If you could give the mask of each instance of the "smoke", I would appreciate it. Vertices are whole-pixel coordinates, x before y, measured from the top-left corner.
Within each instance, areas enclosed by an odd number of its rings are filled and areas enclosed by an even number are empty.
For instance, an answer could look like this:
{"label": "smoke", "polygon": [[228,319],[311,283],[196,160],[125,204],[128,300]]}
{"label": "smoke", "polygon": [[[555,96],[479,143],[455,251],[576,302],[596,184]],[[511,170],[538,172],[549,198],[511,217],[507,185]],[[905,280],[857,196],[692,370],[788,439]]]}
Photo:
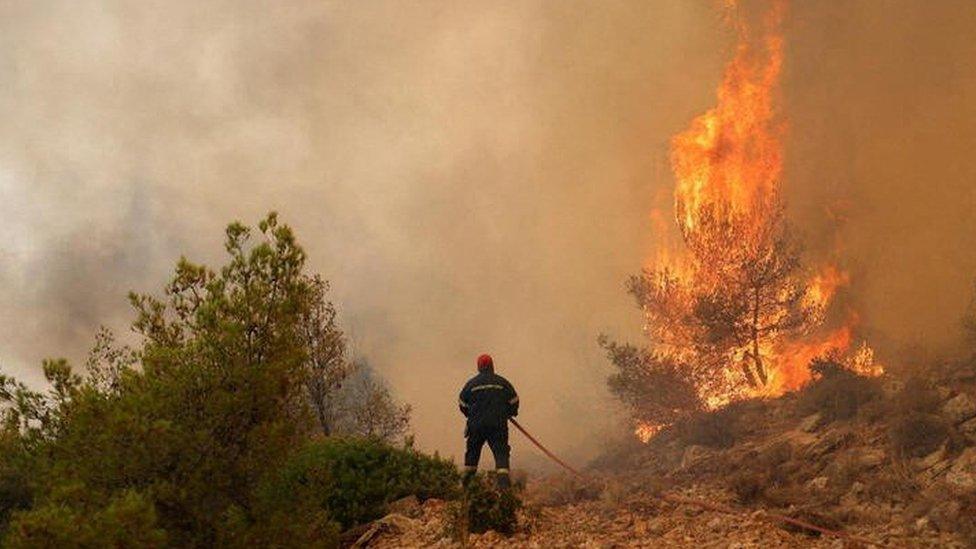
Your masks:
{"label": "smoke", "polygon": [[786,96],[791,138],[787,151],[787,186],[791,193],[791,203],[804,223],[809,238],[838,255],[852,271],[852,294],[867,334],[881,350],[889,350],[887,360],[900,360],[897,351],[909,343],[936,348],[951,345],[959,338],[958,321],[971,295],[976,266],[973,238],[976,233],[976,167],[969,153],[976,144],[976,41],[972,40],[976,9],[972,2],[862,1],[838,3],[794,2],[787,32]]}
{"label": "smoke", "polygon": [[[327,2],[51,0],[0,4],[0,180],[3,244],[0,248],[0,357],[3,369],[36,380],[40,358],[57,354],[81,359],[99,323],[124,330],[127,321],[126,290],[157,291],[180,254],[211,263],[221,259],[221,229],[231,219],[253,222],[273,208],[297,229],[314,269],[328,278],[352,344],[414,409],[419,445],[457,456],[461,444],[455,397],[480,352],[489,352],[522,394],[524,423],[554,447],[582,458],[599,450],[591,435],[623,426],[603,386],[609,368],[594,340],[599,332],[638,341],[641,318],[622,286],[655,248],[650,209],[673,185],[667,162],[668,139],[710,104],[733,38],[714,2]],[[797,3],[790,12],[785,103],[790,123],[786,188],[803,227],[818,245],[835,229],[823,212],[841,212],[842,259],[856,267],[857,293],[868,328],[893,339],[940,339],[961,311],[975,267],[971,247],[974,169],[965,154],[975,142],[973,44],[967,39],[976,17],[968,2],[933,4],[921,2]]]}

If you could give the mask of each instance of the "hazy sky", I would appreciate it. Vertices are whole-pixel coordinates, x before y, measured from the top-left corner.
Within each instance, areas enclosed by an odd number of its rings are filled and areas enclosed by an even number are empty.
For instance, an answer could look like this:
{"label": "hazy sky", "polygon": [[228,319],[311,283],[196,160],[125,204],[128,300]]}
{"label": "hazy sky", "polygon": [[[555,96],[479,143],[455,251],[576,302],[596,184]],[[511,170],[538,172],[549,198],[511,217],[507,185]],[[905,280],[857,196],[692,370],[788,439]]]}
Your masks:
{"label": "hazy sky", "polygon": [[[561,450],[581,456],[595,452],[588,435],[620,424],[602,382],[609,369],[594,341],[600,332],[636,341],[641,320],[622,283],[641,268],[654,246],[649,209],[670,193],[667,140],[712,103],[732,38],[714,1],[415,2],[0,0],[0,364],[3,370],[36,380],[40,358],[60,354],[80,361],[99,323],[124,332],[130,317],[124,297],[127,290],[158,291],[180,254],[209,263],[220,260],[222,228],[234,218],[253,223],[272,208],[296,228],[314,269],[328,278],[354,348],[388,378],[399,396],[413,404],[419,444],[457,456],[461,443],[455,396],[480,352],[489,352],[522,393],[524,423]],[[787,19],[784,109],[790,127],[785,184],[797,219],[815,250],[836,249],[856,276],[854,293],[868,333],[891,349],[908,340],[947,343],[976,274],[973,149],[976,145],[976,4],[969,1],[837,1],[794,4]]]}

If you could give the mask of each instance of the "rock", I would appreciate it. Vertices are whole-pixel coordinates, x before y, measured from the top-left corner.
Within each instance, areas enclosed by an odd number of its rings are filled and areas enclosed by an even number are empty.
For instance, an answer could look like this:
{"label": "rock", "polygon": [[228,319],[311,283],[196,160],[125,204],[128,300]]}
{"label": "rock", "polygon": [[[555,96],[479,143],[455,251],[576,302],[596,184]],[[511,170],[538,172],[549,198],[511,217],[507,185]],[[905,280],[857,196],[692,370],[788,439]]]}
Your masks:
{"label": "rock", "polygon": [[822,490],[826,489],[829,480],[827,476],[822,476],[813,479],[808,482],[807,486],[813,489],[818,490]]}
{"label": "rock", "polygon": [[818,439],[817,435],[798,430],[793,430],[785,433],[778,439],[787,443],[795,449],[812,446]]}
{"label": "rock", "polygon": [[942,414],[955,424],[959,424],[976,417],[976,399],[974,399],[966,393],[961,393],[946,402],[942,408]]}
{"label": "rock", "polygon": [[946,482],[952,487],[963,492],[970,491],[976,489],[976,447],[969,447],[955,460],[945,477]]}
{"label": "rock", "polygon": [[920,459],[916,460],[915,464],[916,470],[922,471],[927,470],[939,463],[942,462],[946,454],[946,446],[944,443],[940,448]]}
{"label": "rock", "polygon": [[950,459],[944,459],[921,473],[918,478],[925,483],[930,483],[934,481],[943,474],[954,464]]}
{"label": "rock", "polygon": [[855,454],[858,465],[862,468],[867,469],[878,467],[885,462],[887,455],[885,450],[881,448],[863,448]]}
{"label": "rock", "polygon": [[959,430],[965,435],[972,439],[976,439],[976,418],[973,418],[964,422],[959,426]]}
{"label": "rock", "polygon": [[802,419],[798,427],[801,431],[806,432],[812,432],[822,425],[822,415],[819,413],[815,413]]}
{"label": "rock", "polygon": [[397,514],[413,518],[418,517],[422,511],[420,503],[418,499],[415,495],[410,495],[395,501],[388,505],[388,513],[393,514]]}
{"label": "rock", "polygon": [[716,531],[721,529],[723,525],[723,520],[719,517],[715,517],[708,522],[706,526],[709,530]]}
{"label": "rock", "polygon": [[921,517],[916,520],[915,525],[916,530],[921,531],[928,527],[930,521],[928,517]]}
{"label": "rock", "polygon": [[818,457],[834,451],[850,441],[852,437],[850,430],[842,429],[837,429],[826,432],[815,441],[807,450],[808,455],[812,458]]}
{"label": "rock", "polygon": [[416,527],[419,522],[413,519],[397,514],[390,514],[372,523],[367,531],[361,535],[351,547],[357,549],[368,547],[375,538],[385,535],[392,535],[401,534]]}
{"label": "rock", "polygon": [[926,517],[931,524],[940,530],[951,530],[958,527],[959,518],[961,511],[961,505],[958,501],[948,500],[934,506],[928,513]]}
{"label": "rock", "polygon": [[691,468],[705,460],[712,455],[713,452],[703,446],[693,445],[686,448],[682,457],[681,464],[681,469],[687,469]]}

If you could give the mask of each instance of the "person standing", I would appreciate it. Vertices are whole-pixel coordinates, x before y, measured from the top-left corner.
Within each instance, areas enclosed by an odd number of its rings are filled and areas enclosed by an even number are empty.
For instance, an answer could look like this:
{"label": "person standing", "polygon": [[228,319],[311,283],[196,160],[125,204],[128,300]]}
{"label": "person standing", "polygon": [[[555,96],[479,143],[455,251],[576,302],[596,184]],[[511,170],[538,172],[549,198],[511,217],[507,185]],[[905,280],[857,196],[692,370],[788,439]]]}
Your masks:
{"label": "person standing", "polygon": [[464,461],[464,482],[467,483],[476,473],[483,446],[487,443],[494,456],[498,486],[505,488],[510,487],[510,453],[508,423],[509,418],[517,416],[519,407],[519,398],[512,384],[505,378],[495,373],[492,357],[486,353],[477,358],[478,374],[468,381],[460,392],[459,401],[460,412],[467,418],[465,431],[466,449]]}

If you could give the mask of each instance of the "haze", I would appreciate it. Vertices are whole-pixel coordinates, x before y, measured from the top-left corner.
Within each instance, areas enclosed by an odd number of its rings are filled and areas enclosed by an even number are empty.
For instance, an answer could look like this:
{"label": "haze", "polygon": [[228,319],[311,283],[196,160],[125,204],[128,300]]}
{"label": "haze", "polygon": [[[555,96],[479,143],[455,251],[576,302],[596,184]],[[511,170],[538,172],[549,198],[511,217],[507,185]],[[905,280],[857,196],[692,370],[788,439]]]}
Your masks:
{"label": "haze", "polygon": [[[715,1],[501,2],[14,1],[0,1],[0,258],[0,368],[37,384],[41,357],[66,356],[80,364],[99,324],[124,332],[129,319],[126,291],[157,292],[180,255],[213,264],[222,258],[221,228],[234,219],[253,223],[271,209],[296,228],[314,269],[329,279],[355,354],[366,358],[413,407],[418,445],[457,456],[462,442],[455,397],[480,352],[489,352],[522,393],[522,422],[555,448],[580,460],[598,452],[592,436],[626,428],[603,385],[609,368],[594,340],[600,332],[638,342],[641,317],[624,290],[623,281],[642,267],[656,244],[649,211],[669,197],[673,183],[667,163],[668,139],[711,104],[732,39]],[[974,277],[976,104],[976,6],[971,2],[796,2],[788,16],[783,110],[789,125],[786,184],[792,211],[814,254],[837,252],[854,275],[853,293],[867,335],[890,357],[905,345],[951,346]]]}

